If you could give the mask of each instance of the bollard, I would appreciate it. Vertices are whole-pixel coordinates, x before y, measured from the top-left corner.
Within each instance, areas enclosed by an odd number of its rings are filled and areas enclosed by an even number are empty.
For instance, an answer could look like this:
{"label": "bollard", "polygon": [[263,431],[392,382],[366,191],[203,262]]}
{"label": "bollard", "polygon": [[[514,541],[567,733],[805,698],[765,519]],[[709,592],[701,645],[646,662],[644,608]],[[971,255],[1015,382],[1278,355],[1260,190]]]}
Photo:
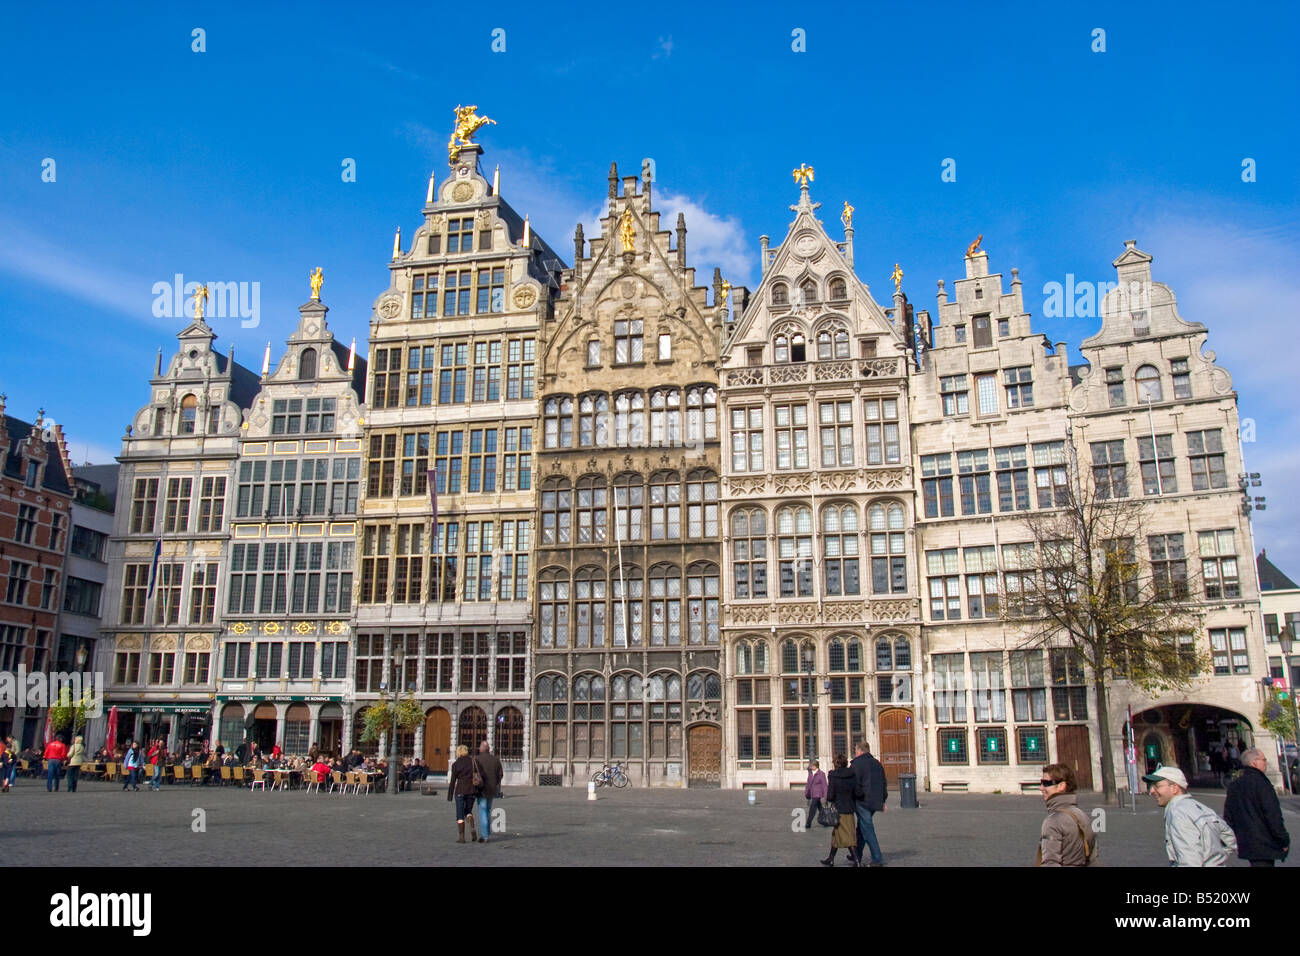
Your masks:
{"label": "bollard", "polygon": [[596,791],[596,786],[595,782],[588,782],[587,787],[588,793],[586,798],[590,801],[594,801],[598,799]]}
{"label": "bollard", "polygon": [[747,801],[750,806],[755,806],[757,801],[757,795],[756,790],[750,788],[747,792]]}

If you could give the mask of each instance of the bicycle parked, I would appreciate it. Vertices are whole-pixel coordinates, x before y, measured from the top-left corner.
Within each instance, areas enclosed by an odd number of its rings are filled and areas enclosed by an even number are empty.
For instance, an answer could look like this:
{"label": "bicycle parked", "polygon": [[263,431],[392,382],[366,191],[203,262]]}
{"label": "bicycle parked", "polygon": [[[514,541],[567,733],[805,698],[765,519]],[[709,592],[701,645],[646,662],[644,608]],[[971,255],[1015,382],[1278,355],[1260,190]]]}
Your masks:
{"label": "bicycle parked", "polygon": [[613,766],[607,764],[602,769],[593,774],[591,780],[598,788],[602,786],[610,786],[624,789],[631,782],[617,761]]}

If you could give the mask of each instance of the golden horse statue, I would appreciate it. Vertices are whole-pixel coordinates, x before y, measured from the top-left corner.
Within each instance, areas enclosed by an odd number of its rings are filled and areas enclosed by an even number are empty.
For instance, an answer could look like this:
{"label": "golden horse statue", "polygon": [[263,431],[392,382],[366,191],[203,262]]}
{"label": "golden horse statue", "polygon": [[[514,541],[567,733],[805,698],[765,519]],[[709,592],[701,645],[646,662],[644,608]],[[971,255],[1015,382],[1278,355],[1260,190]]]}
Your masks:
{"label": "golden horse statue", "polygon": [[488,124],[496,125],[496,121],[486,116],[476,116],[477,105],[458,106],[454,109],[456,120],[452,135],[448,142],[449,162],[453,163],[458,159],[461,149],[471,144],[472,138],[481,127]]}

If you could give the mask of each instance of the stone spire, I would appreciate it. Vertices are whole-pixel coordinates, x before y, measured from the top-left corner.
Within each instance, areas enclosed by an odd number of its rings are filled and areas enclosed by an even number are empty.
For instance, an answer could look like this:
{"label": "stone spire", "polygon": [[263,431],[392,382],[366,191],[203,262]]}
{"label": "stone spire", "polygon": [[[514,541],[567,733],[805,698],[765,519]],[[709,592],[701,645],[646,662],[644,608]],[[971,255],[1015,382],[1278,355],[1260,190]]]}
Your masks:
{"label": "stone spire", "polygon": [[676,224],[677,250],[677,261],[679,266],[685,267],[686,263],[686,237],[687,231],[685,222],[684,213],[679,212]]}

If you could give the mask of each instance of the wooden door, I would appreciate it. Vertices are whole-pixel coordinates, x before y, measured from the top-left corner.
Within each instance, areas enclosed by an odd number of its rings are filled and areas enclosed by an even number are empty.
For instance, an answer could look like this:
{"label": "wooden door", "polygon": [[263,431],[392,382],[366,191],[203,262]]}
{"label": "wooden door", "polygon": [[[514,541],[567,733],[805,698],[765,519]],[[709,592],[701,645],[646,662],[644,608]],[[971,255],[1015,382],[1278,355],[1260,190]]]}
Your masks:
{"label": "wooden door", "polygon": [[899,773],[915,773],[915,743],[914,730],[910,712],[900,709],[893,709],[882,712],[878,717],[880,750],[879,758],[891,788],[897,788]]}
{"label": "wooden door", "polygon": [[428,710],[424,729],[423,748],[423,760],[431,771],[446,773],[449,766],[450,716],[448,711],[438,706]]}
{"label": "wooden door", "polygon": [[1092,790],[1094,786],[1092,771],[1088,727],[1081,725],[1065,725],[1056,727],[1057,762],[1070,766],[1074,772],[1078,789],[1083,790]]}
{"label": "wooden door", "polygon": [[720,787],[721,777],[721,729],[713,725],[697,725],[690,728],[688,735],[688,786],[697,787]]}

